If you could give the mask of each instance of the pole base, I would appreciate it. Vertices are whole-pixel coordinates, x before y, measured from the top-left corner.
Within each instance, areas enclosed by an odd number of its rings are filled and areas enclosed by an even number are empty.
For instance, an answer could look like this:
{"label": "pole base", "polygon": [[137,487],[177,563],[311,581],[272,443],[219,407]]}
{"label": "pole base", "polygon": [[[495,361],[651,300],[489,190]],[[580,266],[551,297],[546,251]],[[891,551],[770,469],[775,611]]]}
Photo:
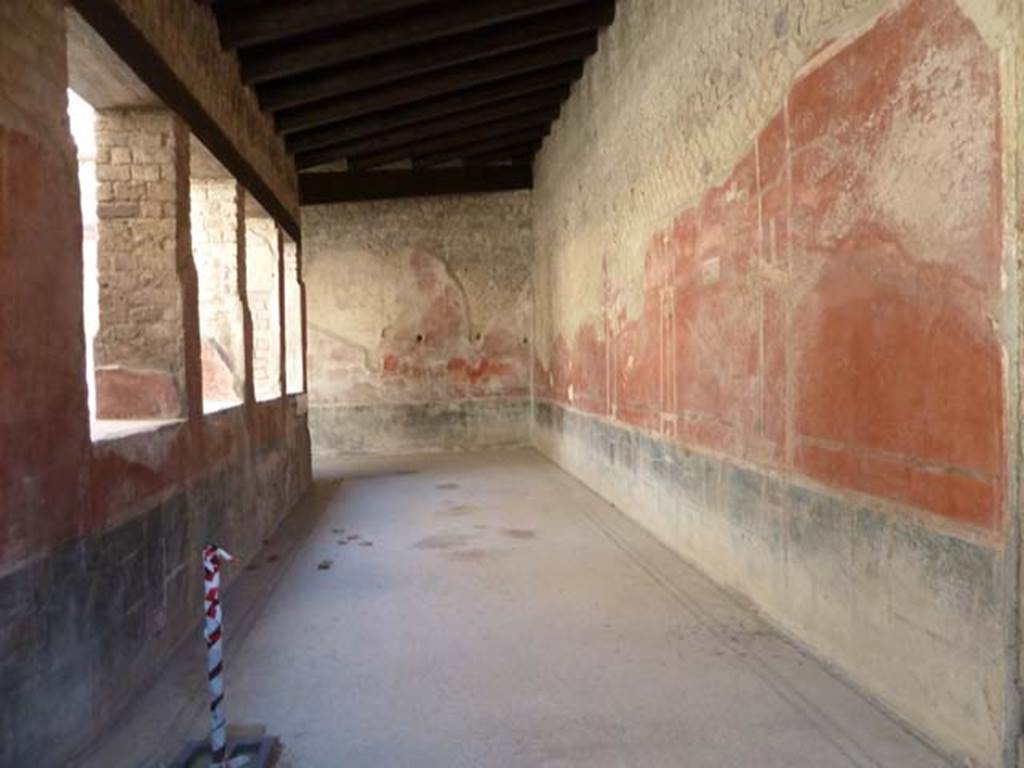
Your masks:
{"label": "pole base", "polygon": [[[229,738],[226,745],[229,765],[239,758],[247,758],[247,762],[243,763],[239,760],[238,765],[244,765],[248,768],[269,768],[275,747],[278,741],[276,737],[265,737],[260,739],[250,740],[234,740]],[[191,742],[182,750],[170,764],[170,768],[205,768],[211,764],[212,755],[208,740]]]}

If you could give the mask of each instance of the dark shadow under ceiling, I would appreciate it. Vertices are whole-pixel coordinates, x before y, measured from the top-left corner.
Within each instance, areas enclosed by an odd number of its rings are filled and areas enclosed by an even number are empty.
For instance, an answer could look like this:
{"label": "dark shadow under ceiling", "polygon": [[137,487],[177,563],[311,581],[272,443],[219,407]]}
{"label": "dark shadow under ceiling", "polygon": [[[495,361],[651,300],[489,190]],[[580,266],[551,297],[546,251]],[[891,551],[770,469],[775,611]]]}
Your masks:
{"label": "dark shadow under ceiling", "polygon": [[315,180],[322,198],[355,199],[362,196],[402,196],[401,183],[380,182],[380,178],[414,179],[417,195],[430,186],[430,179],[445,179],[441,193],[529,186],[531,162],[589,55],[596,51],[598,31],[613,21],[615,0],[206,0],[217,16],[224,48],[238,50],[243,79],[255,88],[262,108],[271,114],[299,170],[336,171]]}

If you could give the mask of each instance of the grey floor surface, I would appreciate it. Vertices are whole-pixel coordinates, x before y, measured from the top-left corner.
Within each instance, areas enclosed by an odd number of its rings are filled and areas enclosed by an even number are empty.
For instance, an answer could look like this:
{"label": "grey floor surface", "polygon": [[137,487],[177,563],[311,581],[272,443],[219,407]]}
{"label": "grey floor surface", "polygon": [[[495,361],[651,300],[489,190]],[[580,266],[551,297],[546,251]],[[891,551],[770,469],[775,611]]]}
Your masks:
{"label": "grey floor surface", "polygon": [[[225,603],[228,644],[226,712],[237,729],[250,734],[265,728],[283,741],[279,765],[288,768],[379,766],[643,766],[730,767],[948,766],[946,761],[771,628],[741,601],[716,587],[588,489],[531,450],[492,453],[338,460],[321,464],[313,497],[287,520],[255,562],[230,586]],[[76,766],[160,766],[187,738],[203,736],[206,715],[202,642],[197,633],[122,720]]]}

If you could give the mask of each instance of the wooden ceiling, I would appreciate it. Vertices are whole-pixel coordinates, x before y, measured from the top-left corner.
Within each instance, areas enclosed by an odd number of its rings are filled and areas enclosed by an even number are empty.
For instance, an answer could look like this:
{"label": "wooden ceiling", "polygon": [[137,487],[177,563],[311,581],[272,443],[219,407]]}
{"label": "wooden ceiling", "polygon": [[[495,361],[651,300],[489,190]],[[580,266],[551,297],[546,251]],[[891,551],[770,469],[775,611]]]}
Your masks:
{"label": "wooden ceiling", "polygon": [[402,179],[410,179],[414,195],[431,189],[430,179],[442,181],[438,193],[529,186],[531,161],[569,92],[570,85],[581,75],[584,59],[597,49],[597,32],[614,19],[614,0],[208,0],[218,18],[223,47],[238,50],[243,79],[255,88],[262,108],[271,113],[299,170],[334,170],[334,174],[301,174],[303,190],[311,187],[306,177],[316,175],[317,200],[403,195]]}

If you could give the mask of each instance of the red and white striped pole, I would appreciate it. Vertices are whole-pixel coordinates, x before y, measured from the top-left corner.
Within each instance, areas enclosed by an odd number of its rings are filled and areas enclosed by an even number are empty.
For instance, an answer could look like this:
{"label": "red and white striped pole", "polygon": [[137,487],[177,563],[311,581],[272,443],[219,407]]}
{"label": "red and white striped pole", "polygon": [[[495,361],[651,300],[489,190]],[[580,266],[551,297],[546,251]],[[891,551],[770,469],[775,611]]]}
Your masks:
{"label": "red and white striped pole", "polygon": [[220,573],[221,561],[228,562],[234,559],[228,552],[214,545],[209,545],[203,548],[203,560],[205,580],[205,609],[204,632],[208,653],[207,661],[211,730],[210,744],[212,755],[211,768],[224,768],[226,756],[226,719],[220,708],[224,697],[222,611],[220,605]]}

